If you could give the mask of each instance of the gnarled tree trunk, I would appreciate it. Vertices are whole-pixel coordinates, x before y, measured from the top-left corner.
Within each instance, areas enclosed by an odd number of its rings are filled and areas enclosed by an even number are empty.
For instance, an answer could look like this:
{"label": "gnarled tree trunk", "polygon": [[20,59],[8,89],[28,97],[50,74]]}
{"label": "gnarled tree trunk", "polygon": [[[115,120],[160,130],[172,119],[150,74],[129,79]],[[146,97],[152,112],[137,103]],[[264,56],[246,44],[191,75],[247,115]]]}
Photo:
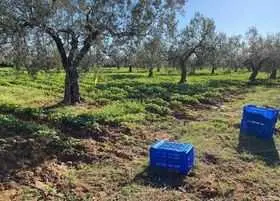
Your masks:
{"label": "gnarled tree trunk", "polygon": [[268,58],[264,58],[259,61],[257,62],[250,61],[250,60],[245,63],[245,65],[248,64],[249,64],[249,65],[251,68],[252,72],[249,78],[249,81],[255,81],[258,74],[261,69],[264,62],[267,61]]}
{"label": "gnarled tree trunk", "polygon": [[148,76],[149,78],[153,77],[153,68],[151,67],[149,68],[149,72]]}
{"label": "gnarled tree trunk", "polygon": [[186,83],[187,81],[187,70],[186,65],[184,61],[180,61],[181,76],[181,78],[179,82],[179,84]]}
{"label": "gnarled tree trunk", "polygon": [[276,79],[277,77],[277,69],[273,69],[271,72],[270,77],[270,79]]}
{"label": "gnarled tree trunk", "polygon": [[212,75],[215,74],[215,70],[216,68],[213,64],[211,72]]}
{"label": "gnarled tree trunk", "polygon": [[61,61],[63,65],[65,73],[65,79],[64,96],[63,103],[68,104],[73,104],[80,103],[81,101],[79,86],[79,74],[77,68],[84,57],[89,51],[93,41],[96,40],[97,36],[100,34],[99,31],[94,31],[89,33],[83,42],[83,46],[79,49],[79,45],[78,36],[70,29],[60,31],[67,34],[72,38],[70,43],[71,47],[67,55],[63,42],[65,42],[59,37],[59,32],[52,28],[46,27],[45,32],[51,36],[56,44],[59,53],[61,58]]}
{"label": "gnarled tree trunk", "polygon": [[79,78],[78,72],[76,67],[66,67],[65,70],[65,81],[64,96],[63,103],[68,104],[73,104],[80,103],[81,101],[79,86],[78,78]]}
{"label": "gnarled tree trunk", "polygon": [[190,69],[190,71],[189,75],[195,75],[196,73],[196,67],[195,66],[191,66]]}
{"label": "gnarled tree trunk", "polygon": [[250,81],[255,81],[259,71],[259,70],[255,68],[251,70],[253,71],[252,72],[249,78]]}

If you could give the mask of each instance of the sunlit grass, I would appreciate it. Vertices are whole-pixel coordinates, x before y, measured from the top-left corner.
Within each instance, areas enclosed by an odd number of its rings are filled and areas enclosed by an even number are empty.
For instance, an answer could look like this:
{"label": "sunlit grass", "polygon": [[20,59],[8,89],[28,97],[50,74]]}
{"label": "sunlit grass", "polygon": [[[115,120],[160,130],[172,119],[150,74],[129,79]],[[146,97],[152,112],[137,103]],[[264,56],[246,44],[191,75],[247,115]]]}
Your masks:
{"label": "sunlit grass", "polygon": [[[19,152],[17,160],[21,160],[22,152],[28,152],[32,156],[42,152],[44,161],[49,156],[54,156],[59,162],[76,160],[80,163],[78,168],[67,166],[69,173],[63,178],[64,182],[80,188],[86,188],[87,194],[99,200],[196,200],[207,199],[232,200],[237,196],[237,200],[253,200],[265,195],[264,200],[271,194],[279,194],[279,166],[268,165],[265,157],[247,151],[239,152],[239,130],[238,126],[241,118],[242,106],[246,104],[254,104],[272,106],[280,108],[279,80],[273,81],[266,80],[268,74],[260,73],[257,85],[248,85],[249,72],[245,71],[226,73],[221,70],[211,76],[209,70],[205,69],[198,71],[196,75],[189,76],[187,84],[177,84],[180,76],[178,71],[171,71],[163,69],[152,78],[148,78],[145,69],[133,69],[134,73],[128,73],[128,68],[114,69],[104,69],[97,74],[92,72],[80,74],[81,95],[87,100],[83,103],[73,106],[57,104],[63,98],[64,73],[60,72],[45,73],[41,72],[33,78],[24,72],[17,72],[11,69],[0,69],[0,129],[1,133],[0,144],[8,154],[12,151]],[[165,135],[181,142],[192,143],[196,150],[196,163],[192,176],[187,176],[181,186],[175,188],[168,186],[158,187],[145,183],[148,178],[141,176],[148,164],[147,150],[149,144]],[[82,159],[92,155],[94,160],[97,156],[103,158],[97,162],[83,163]],[[205,154],[213,156],[216,161],[205,161]],[[60,185],[49,186],[55,192],[60,192]],[[280,138],[276,136],[273,141],[277,147],[280,143]],[[18,144],[22,143],[28,150],[23,150]],[[33,196],[38,197],[38,192],[34,189]],[[130,155],[128,159],[117,154]],[[209,192],[215,194],[207,198]],[[31,149],[36,145],[36,150]]]}

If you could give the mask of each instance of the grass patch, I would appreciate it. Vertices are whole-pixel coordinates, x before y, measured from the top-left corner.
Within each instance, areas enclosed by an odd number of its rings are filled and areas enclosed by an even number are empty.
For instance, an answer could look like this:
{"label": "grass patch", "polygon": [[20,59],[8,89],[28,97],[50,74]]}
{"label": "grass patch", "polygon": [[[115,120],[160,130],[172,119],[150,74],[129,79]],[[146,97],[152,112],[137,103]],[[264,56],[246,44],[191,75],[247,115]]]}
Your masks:
{"label": "grass patch", "polygon": [[[17,73],[9,68],[0,69],[0,145],[0,189],[11,189],[11,180],[17,184],[16,196],[27,199],[44,197],[44,194],[55,200],[141,200],[277,200],[279,193],[279,165],[277,157],[280,141],[279,136],[274,137],[274,141],[269,143],[252,142],[248,148],[248,141],[240,140],[238,125],[241,117],[242,107],[247,103],[280,107],[279,80],[267,82],[265,73],[260,73],[260,79],[253,85],[247,82],[248,72],[227,73],[219,72],[213,76],[204,70],[188,78],[188,84],[177,84],[180,75],[175,71],[156,72],[153,79],[147,78],[147,72],[135,69],[134,73],[127,73],[128,69],[107,69],[100,73],[96,82],[96,75],[90,72],[81,75],[81,95],[86,98],[87,102],[76,106],[66,106],[57,104],[63,95],[64,74],[60,72],[40,73],[33,79],[24,72]],[[196,167],[190,175],[182,178],[174,185],[175,178],[170,177],[168,182],[158,175],[147,172],[148,147],[154,140],[162,138],[175,139],[182,142],[192,143],[196,149]],[[271,147],[273,155],[258,151]],[[37,191],[32,185],[43,189]],[[257,145],[257,150],[251,149]]]}

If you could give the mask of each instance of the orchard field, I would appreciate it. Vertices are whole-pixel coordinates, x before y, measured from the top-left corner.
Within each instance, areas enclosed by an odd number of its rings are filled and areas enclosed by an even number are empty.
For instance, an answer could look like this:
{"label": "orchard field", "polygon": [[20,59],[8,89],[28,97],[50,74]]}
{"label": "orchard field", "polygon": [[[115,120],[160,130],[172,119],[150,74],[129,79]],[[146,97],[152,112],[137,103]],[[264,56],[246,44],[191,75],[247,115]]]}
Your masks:
{"label": "orchard field", "polygon": [[[161,69],[161,72],[154,72],[154,78],[147,78],[147,72],[142,69],[134,69],[130,74],[127,68],[106,68],[101,71],[80,74],[80,87],[83,103],[72,106],[59,105],[63,95],[64,73],[55,71],[47,73],[41,72],[32,77],[23,71],[16,71],[10,68],[0,68],[0,200],[126,200],[130,201],[149,200],[161,201],[186,200],[234,200],[239,201],[244,200],[274,201],[279,200],[280,186],[279,152],[280,148],[279,125],[278,134],[272,140],[264,141],[239,135],[239,125],[241,118],[242,107],[247,103],[280,108],[280,80],[269,80],[267,73],[260,73],[257,80],[249,83],[248,78],[250,73],[244,70],[230,73],[219,70],[214,75],[210,75],[209,70],[201,70],[188,77],[188,84],[178,84],[181,75],[175,70]],[[148,148],[158,139],[169,139],[193,144],[196,149],[196,166],[188,176],[172,175],[163,175],[148,169]]]}

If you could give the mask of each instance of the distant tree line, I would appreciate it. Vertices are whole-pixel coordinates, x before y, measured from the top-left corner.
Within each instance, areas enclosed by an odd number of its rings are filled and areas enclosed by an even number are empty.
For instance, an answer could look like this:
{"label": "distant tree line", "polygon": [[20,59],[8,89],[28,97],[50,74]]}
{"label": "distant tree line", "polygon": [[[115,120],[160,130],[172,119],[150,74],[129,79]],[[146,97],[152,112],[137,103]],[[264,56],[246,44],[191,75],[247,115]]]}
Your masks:
{"label": "distant tree line", "polygon": [[47,71],[57,68],[65,70],[65,82],[63,103],[68,104],[74,104],[82,101],[79,88],[79,75],[81,71],[88,71],[97,66],[127,67],[130,73],[135,68],[146,68],[149,77],[154,77],[154,70],[160,71],[161,67],[180,69],[181,77],[178,83],[186,83],[188,74],[193,73],[199,68],[209,68],[209,74],[215,74],[217,69],[224,68],[230,71],[236,71],[244,68],[251,72],[249,80],[254,81],[260,71],[268,72],[271,79],[276,79],[280,61],[280,33],[270,34],[266,36],[261,35],[254,26],[244,35],[230,36],[216,31],[215,22],[211,19],[197,12],[183,30],[178,30],[177,21],[177,16],[184,11],[188,0],[154,0],[148,1],[112,0],[82,1],[70,0],[1,0],[0,5],[0,60],[1,66],[9,65],[19,69],[23,68],[32,74],[42,70]]}

